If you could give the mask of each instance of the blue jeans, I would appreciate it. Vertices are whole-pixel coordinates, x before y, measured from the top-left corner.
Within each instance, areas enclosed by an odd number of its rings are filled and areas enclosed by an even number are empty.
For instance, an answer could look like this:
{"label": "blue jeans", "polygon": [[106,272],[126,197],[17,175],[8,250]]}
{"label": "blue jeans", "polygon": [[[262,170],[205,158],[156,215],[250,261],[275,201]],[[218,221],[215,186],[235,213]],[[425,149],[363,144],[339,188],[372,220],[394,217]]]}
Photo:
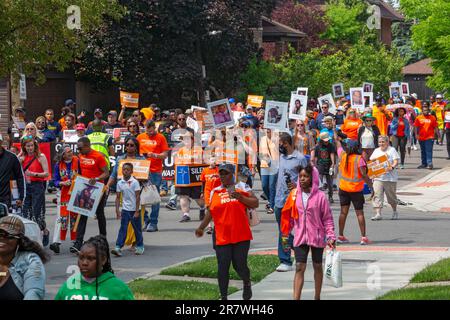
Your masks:
{"label": "blue jeans", "polygon": [[270,207],[273,209],[274,207],[276,188],[277,181],[278,177],[278,173],[273,175],[262,175],[261,178],[263,192],[264,192],[269,202]]}
{"label": "blue jeans", "polygon": [[[281,238],[280,224],[281,220],[281,212],[282,208],[274,207],[274,212],[278,225],[279,234],[278,239],[278,255],[279,259],[282,264],[290,265],[291,266],[292,265],[291,254],[291,249],[287,252],[283,250],[283,248]],[[292,249],[293,247],[293,242],[294,238],[290,233],[288,240],[289,245]]]}
{"label": "blue jeans", "polygon": [[[157,226],[158,222],[159,212],[160,208],[160,204],[158,203],[159,204],[152,205],[152,209],[151,211],[149,224],[153,226]],[[151,173],[151,183],[155,185],[157,188],[158,192],[160,192],[160,188],[162,181],[162,173]]]}
{"label": "blue jeans", "polygon": [[161,186],[161,190],[163,190],[167,192],[168,192],[168,181],[166,180],[162,180]]}
{"label": "blue jeans", "polygon": [[126,239],[128,226],[129,222],[131,222],[133,228],[135,233],[136,239],[136,246],[140,248],[144,246],[143,241],[141,221],[141,217],[136,218],[134,217],[135,211],[130,211],[122,210],[121,215],[122,215],[121,219],[121,223],[117,240],[116,247],[122,248],[124,245]]}
{"label": "blue jeans", "polygon": [[432,165],[434,139],[428,139],[430,140],[419,141],[420,146],[421,150],[421,161],[423,166],[428,166]]}

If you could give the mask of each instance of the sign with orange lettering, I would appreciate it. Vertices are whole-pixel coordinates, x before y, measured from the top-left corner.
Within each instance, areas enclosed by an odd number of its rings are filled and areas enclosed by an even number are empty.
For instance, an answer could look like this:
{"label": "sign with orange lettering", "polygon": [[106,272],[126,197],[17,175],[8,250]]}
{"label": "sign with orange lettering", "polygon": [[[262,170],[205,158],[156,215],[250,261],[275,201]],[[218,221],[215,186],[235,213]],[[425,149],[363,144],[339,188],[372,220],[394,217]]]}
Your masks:
{"label": "sign with orange lettering", "polygon": [[367,162],[368,174],[369,178],[373,179],[374,178],[378,177],[386,173],[387,173],[387,168],[391,166],[390,165],[388,158],[386,154],[383,155],[373,160]]}
{"label": "sign with orange lettering", "polygon": [[264,96],[248,95],[247,101],[247,105],[258,108],[261,108],[263,102]]}
{"label": "sign with orange lettering", "polygon": [[121,159],[123,160],[119,160],[118,174],[118,178],[121,179],[123,178],[122,168],[124,163],[131,163],[133,166],[133,171],[132,175],[135,179],[140,180],[148,180],[150,167],[150,161],[146,160],[132,159]]}
{"label": "sign with orange lettering", "polygon": [[139,93],[131,93],[123,91],[120,91],[120,100],[121,106],[125,106],[127,108],[138,108],[139,106]]}

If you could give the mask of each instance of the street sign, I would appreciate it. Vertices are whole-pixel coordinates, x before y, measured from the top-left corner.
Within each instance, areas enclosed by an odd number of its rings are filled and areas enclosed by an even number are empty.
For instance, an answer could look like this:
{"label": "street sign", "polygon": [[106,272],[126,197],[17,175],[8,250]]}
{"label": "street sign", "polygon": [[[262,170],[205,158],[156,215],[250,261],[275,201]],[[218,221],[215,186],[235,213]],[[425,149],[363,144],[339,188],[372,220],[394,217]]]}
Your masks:
{"label": "street sign", "polygon": [[19,85],[19,90],[20,98],[21,100],[25,100],[27,99],[26,88],[26,78],[24,74],[20,74]]}

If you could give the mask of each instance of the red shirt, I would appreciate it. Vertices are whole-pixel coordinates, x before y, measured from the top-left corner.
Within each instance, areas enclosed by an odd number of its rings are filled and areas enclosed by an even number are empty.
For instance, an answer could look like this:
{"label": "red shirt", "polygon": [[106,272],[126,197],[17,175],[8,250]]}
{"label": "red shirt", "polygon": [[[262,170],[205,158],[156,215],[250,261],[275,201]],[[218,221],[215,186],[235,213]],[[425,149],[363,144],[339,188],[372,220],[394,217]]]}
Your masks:
{"label": "red shirt", "polygon": [[[162,134],[158,133],[153,136],[149,136],[146,132],[138,135],[137,139],[140,145],[140,154],[142,155],[145,153],[153,153],[160,154],[164,152],[169,150],[169,148],[166,139]],[[162,167],[163,161],[160,159],[152,158],[148,157],[147,160],[151,161],[150,169],[151,173],[162,173]]]}
{"label": "red shirt", "polygon": [[419,133],[419,138],[418,136],[419,141],[423,141],[427,140],[434,139],[435,135],[435,129],[437,126],[436,116],[430,115],[426,116],[422,114],[415,119],[414,126],[419,128]]}
{"label": "red shirt", "polygon": [[101,153],[92,149],[88,154],[84,155],[80,154],[79,156],[80,164],[80,173],[83,177],[90,178],[97,178],[103,174],[101,168],[108,167],[105,156]]}
{"label": "red shirt", "polygon": [[[23,168],[26,168],[28,165],[27,171],[33,172],[36,173],[44,173],[44,171],[38,157],[33,161],[35,157],[35,155],[27,155],[24,160],[23,163]],[[27,179],[32,182],[42,182],[47,180],[46,178],[27,176]]]}
{"label": "red shirt", "polygon": [[400,137],[404,137],[405,135],[404,131],[405,129],[405,125],[404,120],[403,118],[399,118],[397,132],[397,136]]}
{"label": "red shirt", "polygon": [[[214,222],[216,241],[216,245],[222,245],[233,244],[244,241],[252,240],[252,234],[249,223],[248,217],[246,211],[247,207],[236,199],[230,197],[226,189],[218,187],[213,193],[210,205],[210,212]],[[249,194],[237,188],[236,191],[248,197]]]}

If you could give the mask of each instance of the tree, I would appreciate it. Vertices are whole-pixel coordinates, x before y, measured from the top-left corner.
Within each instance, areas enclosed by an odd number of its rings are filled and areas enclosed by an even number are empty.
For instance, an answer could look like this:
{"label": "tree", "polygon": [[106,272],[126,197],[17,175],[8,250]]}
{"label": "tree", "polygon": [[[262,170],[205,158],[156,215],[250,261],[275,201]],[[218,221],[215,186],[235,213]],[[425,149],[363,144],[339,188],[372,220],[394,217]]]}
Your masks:
{"label": "tree", "polygon": [[323,10],[319,7],[314,5],[297,3],[292,0],[288,0],[281,3],[272,13],[271,19],[303,32],[308,36],[301,40],[299,51],[302,52],[306,52],[313,48],[321,47],[328,42],[320,38],[320,34],[326,31],[328,24]]}
{"label": "tree", "polygon": [[[2,0],[0,4],[0,77],[7,77],[12,73],[17,73],[19,67],[26,74],[34,74],[42,82],[44,78],[44,73],[50,65],[62,71],[84,50],[84,33],[94,29],[99,25],[105,15],[116,18],[120,15],[121,9],[114,0],[98,0],[94,1],[86,0],[75,1],[71,0]],[[81,30],[70,30],[67,25],[68,16],[67,10],[70,5],[79,5],[81,12]]]}
{"label": "tree", "polygon": [[450,15],[450,2],[447,0],[432,0],[428,1],[408,0],[401,0],[400,4],[403,11],[409,19],[416,21],[416,23],[412,28],[412,39],[414,44],[414,48],[421,50],[424,54],[432,59],[431,65],[435,74],[428,79],[428,85],[432,88],[438,91],[450,91],[450,23],[447,22]]}
{"label": "tree", "polygon": [[[164,106],[172,107],[196,103],[197,94],[210,87],[213,99],[224,97],[231,93],[238,84],[240,75],[246,68],[251,58],[258,53],[258,46],[253,40],[253,28],[259,27],[261,14],[270,14],[276,1],[254,0],[245,1],[237,0],[184,0],[162,1],[145,0],[141,1],[122,0],[119,2],[127,8],[127,12],[120,21],[110,20],[90,36],[89,47],[79,65],[77,76],[99,86],[117,85],[125,89],[139,92],[144,103],[157,102]],[[206,66],[207,79],[202,78],[202,65]]]}
{"label": "tree", "polygon": [[405,60],[405,63],[408,64],[414,63],[425,58],[425,55],[419,50],[413,50],[413,42],[411,38],[412,34],[411,30],[412,24],[411,20],[406,22],[397,22],[392,24],[392,45],[399,53]]}

